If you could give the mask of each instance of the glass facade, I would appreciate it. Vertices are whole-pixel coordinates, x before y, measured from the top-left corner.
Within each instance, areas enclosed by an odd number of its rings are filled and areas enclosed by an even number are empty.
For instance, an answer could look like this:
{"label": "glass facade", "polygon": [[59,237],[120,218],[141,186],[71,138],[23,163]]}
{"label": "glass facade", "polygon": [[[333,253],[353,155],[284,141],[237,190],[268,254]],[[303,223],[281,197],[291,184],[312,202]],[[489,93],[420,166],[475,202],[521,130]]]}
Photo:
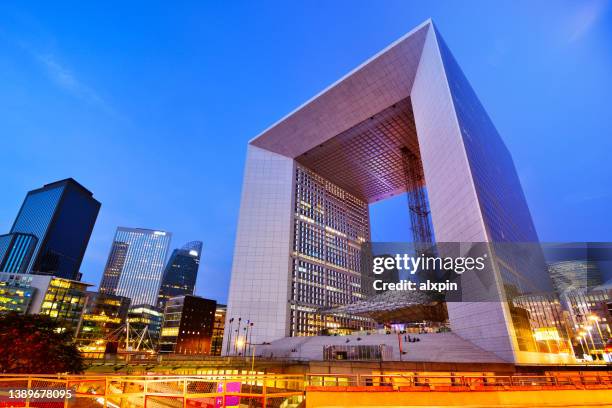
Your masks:
{"label": "glass facade", "polygon": [[169,232],[144,229],[119,227],[116,232],[114,240],[100,285],[100,292],[112,294],[129,298],[133,304],[156,305],[165,263],[171,236]]}
{"label": "glass facade", "polygon": [[37,245],[38,239],[33,234],[12,233],[0,236],[0,272],[21,273],[26,273],[33,253]]}
{"label": "glass facade", "polygon": [[44,297],[39,313],[47,315],[59,322],[66,331],[71,331],[75,336],[86,301],[86,290],[89,285],[76,281],[60,278],[53,277],[50,282]]}
{"label": "glass facade", "polygon": [[[440,51],[472,176],[488,241],[493,243],[491,249],[502,291],[499,295],[499,301],[507,302],[511,317],[510,324],[521,352],[543,352],[566,353],[569,340],[560,318],[553,313],[559,306],[559,298],[555,295],[542,250],[538,245],[524,245],[523,249],[529,252],[519,256],[512,250],[513,246],[495,243],[535,243],[539,241],[511,155],[479,100],[442,38],[438,35]],[[542,324],[554,331],[560,338],[558,347],[542,347],[540,343]],[[547,316],[546,323],[537,323],[535,316]],[[527,316],[520,310],[527,311]]]}
{"label": "glass facade", "polygon": [[[601,359],[606,352],[605,350],[612,337],[612,331],[610,326],[612,322],[612,289],[603,289],[588,292],[581,290],[569,291],[560,297],[568,311],[568,324],[574,344],[574,350],[576,354],[581,357],[585,356],[589,359],[596,360]],[[612,362],[612,356],[609,356],[608,363]]]}
{"label": "glass facade", "polygon": [[107,341],[112,337],[116,337],[120,334],[118,332],[126,320],[129,307],[129,300],[128,298],[95,292],[86,292],[87,299],[77,337],[77,343],[82,351],[89,352],[103,352]]}
{"label": "glass facade", "polygon": [[[145,331],[144,336],[143,335],[140,349],[157,350],[159,338],[163,320],[163,311],[155,307],[144,304],[131,306],[128,312],[127,320],[130,330],[130,347],[136,348],[139,336]],[[122,341],[126,340],[124,335]]]}
{"label": "glass facade", "polygon": [[223,340],[224,333],[225,321],[227,310],[227,306],[225,305],[217,304],[215,312],[214,324],[211,342],[211,355],[221,356],[222,352]]}
{"label": "glass facade", "polygon": [[520,350],[525,350],[557,354],[562,353],[567,354],[571,353],[571,346],[568,340],[569,334],[562,306],[557,296],[552,294],[544,295],[530,295],[514,297],[510,309],[516,332]]}
{"label": "glass facade", "polygon": [[370,239],[370,230],[368,204],[307,169],[297,164],[295,174],[294,235],[292,257],[292,274],[290,306],[291,310],[290,329],[291,336],[307,336],[336,333],[343,333],[372,327],[373,322],[368,319],[344,315],[323,315],[316,313],[318,309],[335,307],[361,300],[364,296],[362,289],[362,244]]}
{"label": "glass facade", "polygon": [[568,245],[556,245],[551,248],[546,248],[547,254],[553,259],[548,266],[555,290],[559,296],[563,307],[566,312],[566,324],[569,336],[573,343],[574,352],[578,358],[590,360],[600,360],[607,356],[607,362],[612,362],[612,356],[608,356],[605,351],[606,345],[612,336],[610,325],[612,318],[612,288],[607,284],[603,284],[606,280],[605,273],[610,271],[610,263],[589,250],[590,244],[574,244]]}
{"label": "glass facade", "polygon": [[10,234],[6,234],[4,235],[0,235],[0,262],[3,260],[7,253],[11,245],[11,242],[13,238]]}
{"label": "glass facade", "polygon": [[12,311],[24,314],[28,311],[36,290],[36,288],[26,285],[20,285],[10,281],[0,280],[0,312],[4,311],[8,312]]}
{"label": "glass facade", "polygon": [[109,255],[102,280],[99,289],[100,293],[111,294],[115,293],[117,289],[121,272],[125,263],[126,258],[129,246],[129,244],[124,242],[114,241]]}
{"label": "glass facade", "polygon": [[157,306],[163,309],[167,300],[172,297],[193,294],[197,277],[201,254],[202,246],[202,242],[198,241],[194,241],[186,244],[181,248],[173,251],[164,271],[159,293]]}
{"label": "glass facade", "polygon": [[71,279],[77,279],[81,262],[100,208],[100,203],[94,199],[92,193],[72,179],[66,179],[48,184],[39,189],[28,192],[11,230],[11,233],[24,233],[33,235],[38,238],[27,269],[28,273],[46,274]]}
{"label": "glass facade", "polygon": [[38,313],[44,296],[49,285],[51,277],[47,276],[40,276],[29,274],[0,273],[0,311],[15,311],[21,313]]}
{"label": "glass facade", "polygon": [[81,315],[86,303],[87,289],[91,285],[77,281],[45,275],[0,273],[0,310],[14,310],[22,313],[47,315],[58,322],[62,329],[76,335],[80,321]]}

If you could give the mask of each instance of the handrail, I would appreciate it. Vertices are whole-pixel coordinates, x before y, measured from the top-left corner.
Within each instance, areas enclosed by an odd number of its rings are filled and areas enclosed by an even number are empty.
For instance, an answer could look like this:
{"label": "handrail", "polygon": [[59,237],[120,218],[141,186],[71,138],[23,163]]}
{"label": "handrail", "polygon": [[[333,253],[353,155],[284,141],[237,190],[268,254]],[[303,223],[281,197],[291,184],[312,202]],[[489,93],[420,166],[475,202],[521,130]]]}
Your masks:
{"label": "handrail", "polygon": [[245,384],[272,383],[279,388],[303,389],[308,386],[325,387],[352,386],[391,386],[395,388],[405,386],[427,386],[431,387],[458,386],[470,387],[511,386],[531,387],[542,386],[563,386],[567,385],[584,386],[599,385],[612,387],[612,373],[558,373],[542,375],[517,374],[513,375],[471,374],[442,375],[427,373],[410,372],[402,374],[321,373],[295,374],[213,374],[191,375],[100,375],[0,374],[0,382],[46,382],[50,384],[63,383],[73,385],[101,382],[111,383],[142,384],[155,384],[182,383],[184,387],[195,386],[201,383],[218,383],[239,382]]}
{"label": "handrail", "polygon": [[439,375],[426,373],[386,374],[347,374],[313,373],[306,376],[307,385],[312,387],[365,386],[390,386],[394,388],[408,386],[421,386],[438,387],[456,386],[469,387],[478,386],[483,387],[504,385],[522,387],[563,386],[568,385],[583,386],[600,385],[612,388],[612,373],[608,374],[599,373],[595,374],[582,373],[578,374],[565,374],[559,373],[543,375],[530,375],[526,374],[512,375],[491,375],[487,374],[481,375]]}
{"label": "handrail", "polygon": [[[169,399],[183,401],[183,406],[187,406],[190,401],[195,402],[212,399],[216,401],[221,400],[229,404],[229,398],[267,401],[274,399],[286,400],[295,398],[299,402],[303,400],[305,393],[304,375],[216,375],[172,376],[70,375],[52,375],[0,374],[0,383],[22,382],[11,387],[22,390],[72,389],[72,397],[94,399],[105,407],[131,406],[140,407],[146,401]],[[11,400],[11,406],[27,406],[37,398],[31,397],[27,400]],[[50,406],[65,405],[66,401],[58,397],[51,400]],[[8,400],[8,392],[0,391],[0,407]]]}

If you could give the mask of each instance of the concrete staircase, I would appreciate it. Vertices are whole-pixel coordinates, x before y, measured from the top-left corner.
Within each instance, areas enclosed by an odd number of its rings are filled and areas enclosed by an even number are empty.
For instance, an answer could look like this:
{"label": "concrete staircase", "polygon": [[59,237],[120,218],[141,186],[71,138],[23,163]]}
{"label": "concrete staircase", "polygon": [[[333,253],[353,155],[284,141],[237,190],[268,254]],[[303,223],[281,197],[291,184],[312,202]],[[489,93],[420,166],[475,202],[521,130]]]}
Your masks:
{"label": "concrete staircase", "polygon": [[[362,335],[336,336],[290,337],[277,340],[266,346],[259,346],[256,353],[264,357],[286,358],[315,361],[323,360],[323,347],[330,345],[388,345],[392,351],[392,361],[400,361],[398,334],[380,334]],[[481,363],[504,363],[504,361],[492,353],[486,351],[453,333],[432,333],[428,334],[409,335],[413,338],[419,338],[419,342],[404,342],[404,335],[400,335],[404,353],[401,358],[404,361],[427,362],[458,362]]]}

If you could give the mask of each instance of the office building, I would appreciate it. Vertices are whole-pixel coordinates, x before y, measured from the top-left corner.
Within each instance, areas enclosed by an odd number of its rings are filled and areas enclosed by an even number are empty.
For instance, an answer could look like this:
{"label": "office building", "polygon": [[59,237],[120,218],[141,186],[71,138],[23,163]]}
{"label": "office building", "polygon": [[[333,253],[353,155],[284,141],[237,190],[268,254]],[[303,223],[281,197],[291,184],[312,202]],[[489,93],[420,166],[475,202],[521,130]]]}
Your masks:
{"label": "office building", "polygon": [[0,273],[0,293],[4,294],[0,301],[0,310],[11,310],[29,314],[45,314],[57,321],[62,328],[72,334],[76,335],[83,311],[86,303],[87,293],[87,288],[93,285],[77,281],[46,275]]}
{"label": "office building", "polygon": [[165,268],[160,288],[157,305],[158,307],[163,309],[167,300],[172,297],[184,295],[192,295],[194,291],[200,261],[202,246],[202,242],[198,241],[193,241],[184,245],[181,249],[174,249]]}
{"label": "office building", "polygon": [[164,321],[160,339],[160,353],[167,353],[199,355],[211,355],[211,342],[215,319],[216,301],[189,295],[184,295],[171,298],[167,300],[164,312]]}
{"label": "office building", "polygon": [[[156,351],[158,347],[159,337],[163,320],[163,311],[153,306],[147,304],[131,305],[128,311],[127,324],[130,333],[129,346],[133,350],[141,350]],[[127,344],[125,335],[122,340]]]}
{"label": "office building", "polygon": [[0,274],[0,312],[16,312],[22,314],[27,313],[34,298],[37,289],[28,282],[20,282],[19,275],[4,274]]}
{"label": "office building", "polygon": [[590,355],[594,359],[600,359],[604,352],[606,345],[612,337],[611,324],[612,326],[612,287],[608,286],[592,290],[588,292],[579,290],[566,292],[561,299],[568,313],[568,326],[572,332],[574,341],[574,351],[581,357],[584,355]]}
{"label": "office building", "polygon": [[[250,141],[248,145],[226,320],[226,328],[233,319],[255,322],[251,340],[257,344],[286,337],[316,333],[319,329],[355,328],[355,321],[348,315],[346,321],[325,320],[316,312],[319,305],[341,305],[362,298],[365,290],[359,268],[363,255],[361,244],[371,241],[368,205],[401,194],[407,194],[413,242],[428,245],[434,242],[467,243],[538,242],[537,236],[512,157],[479,100],[432,21],[426,21]],[[553,290],[545,265],[529,269],[485,245],[491,265],[491,273],[461,277],[464,301],[447,303],[449,323],[453,333],[506,361],[526,363],[571,361],[567,355],[540,352],[529,342],[516,340],[519,335],[535,336],[533,328],[518,327],[525,321],[513,318],[504,291],[508,287],[520,294]],[[457,257],[479,246],[464,245]],[[477,301],[482,288],[486,288],[486,301]],[[226,330],[224,342],[230,342],[230,331]]]}
{"label": "office building", "polygon": [[38,240],[33,234],[13,233],[0,235],[0,272],[21,273],[27,273],[27,269]]}
{"label": "office building", "polygon": [[[366,202],[338,187],[304,167],[296,167],[293,245],[291,275],[292,290],[290,312],[290,336],[297,336],[327,334],[340,334],[372,327],[372,323],[366,319],[344,315],[324,315],[317,313],[318,309],[337,306],[361,300],[364,296],[361,283],[363,262],[360,247],[370,235],[368,207]],[[324,286],[328,290],[319,290]]]}
{"label": "office building", "polygon": [[227,310],[227,305],[217,304],[216,308],[215,313],[211,343],[211,355],[218,356],[222,354],[223,339],[225,323],[225,319]]}
{"label": "office building", "polygon": [[171,236],[169,232],[145,229],[119,227],[116,232],[100,285],[99,292],[127,297],[131,300],[132,305],[143,304],[153,306],[157,304],[158,295]]}
{"label": "office building", "polygon": [[86,294],[86,301],[81,320],[78,333],[76,340],[82,351],[91,352],[103,352],[106,342],[111,340],[120,336],[120,332],[126,320],[130,303],[129,298],[89,291]]}
{"label": "office building", "polygon": [[94,225],[101,205],[97,200],[93,198],[93,194],[72,178],[69,178],[45,185],[41,188],[28,192],[11,229],[11,233],[31,234],[37,238],[34,248],[31,253],[28,265],[25,269],[28,273],[44,274],[74,280],[78,277],[79,269]]}
{"label": "office building", "polygon": [[580,358],[596,360],[601,360],[608,356],[605,352],[606,345],[612,336],[610,329],[610,325],[612,321],[612,312],[609,307],[612,302],[612,289],[609,280],[612,275],[612,265],[610,261],[612,253],[612,249],[609,243],[600,243],[585,242],[581,243],[548,244],[544,246],[548,267],[555,291],[558,294],[566,316],[566,324],[572,340],[575,354]]}

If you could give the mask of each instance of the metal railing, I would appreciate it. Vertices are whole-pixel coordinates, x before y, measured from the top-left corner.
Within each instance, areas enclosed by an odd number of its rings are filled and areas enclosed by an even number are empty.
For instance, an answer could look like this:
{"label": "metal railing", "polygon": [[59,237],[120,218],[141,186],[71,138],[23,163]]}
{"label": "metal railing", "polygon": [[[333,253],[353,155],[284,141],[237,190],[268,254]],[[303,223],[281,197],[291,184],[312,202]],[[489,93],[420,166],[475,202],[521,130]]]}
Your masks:
{"label": "metal railing", "polygon": [[[305,384],[303,375],[208,375],[186,376],[36,376],[0,375],[0,407],[39,407],[43,408],[68,407],[125,408],[156,407],[220,407],[242,405],[257,407],[296,407],[304,400]],[[16,395],[22,395],[19,391],[27,390],[31,393],[25,398],[10,398]],[[47,390],[57,391],[55,395]],[[60,391],[64,392],[60,397]]]}
{"label": "metal railing", "polygon": [[441,391],[496,391],[578,389],[612,389],[612,372],[559,373],[544,375],[503,375],[481,374],[434,375],[430,373],[380,374],[323,374],[289,375],[259,374],[172,376],[150,375],[54,375],[0,375],[0,407],[24,407],[56,408],[64,407],[129,408],[152,407],[218,407],[233,406],[297,408],[303,404],[308,391]]}
{"label": "metal railing", "polygon": [[[252,359],[252,355],[242,356],[212,356],[192,355],[170,354],[146,355],[139,355],[119,354],[112,356],[106,356],[102,353],[86,353],[84,359],[87,365],[120,364],[129,363],[133,365],[143,364],[144,365],[159,365],[170,364],[179,362],[185,364],[192,362],[196,364],[200,364],[204,363],[212,365],[239,365],[243,363],[251,363]],[[304,358],[279,356],[275,357],[265,356],[267,357],[256,356],[257,363],[283,363],[281,364],[307,362],[308,360]]]}
{"label": "metal railing", "polygon": [[322,389],[332,387],[346,387],[350,390],[364,387],[368,390],[395,391],[427,391],[451,391],[506,390],[569,389],[612,388],[612,373],[607,372],[603,373],[559,373],[543,375],[436,375],[412,373],[388,375],[350,374],[307,374],[307,390]]}

